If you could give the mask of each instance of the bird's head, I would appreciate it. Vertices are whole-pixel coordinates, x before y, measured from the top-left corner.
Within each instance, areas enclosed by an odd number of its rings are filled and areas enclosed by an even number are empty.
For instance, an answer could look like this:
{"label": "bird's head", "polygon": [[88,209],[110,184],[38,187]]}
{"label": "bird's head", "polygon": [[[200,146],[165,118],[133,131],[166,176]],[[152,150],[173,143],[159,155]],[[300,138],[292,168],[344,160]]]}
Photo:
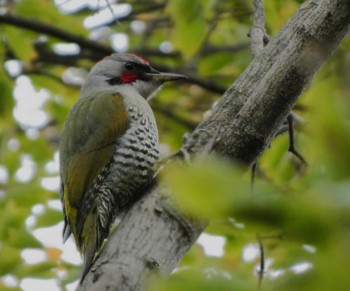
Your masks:
{"label": "bird's head", "polygon": [[87,93],[80,96],[91,96],[91,92],[95,92],[101,90],[107,90],[116,91],[120,93],[127,92],[125,91],[131,92],[135,91],[146,99],[148,99],[155,95],[158,90],[160,89],[164,82],[178,80],[187,78],[184,75],[160,72],[151,67],[151,65],[144,59],[135,55],[126,53],[115,53],[99,61],[92,69],[81,91]]}

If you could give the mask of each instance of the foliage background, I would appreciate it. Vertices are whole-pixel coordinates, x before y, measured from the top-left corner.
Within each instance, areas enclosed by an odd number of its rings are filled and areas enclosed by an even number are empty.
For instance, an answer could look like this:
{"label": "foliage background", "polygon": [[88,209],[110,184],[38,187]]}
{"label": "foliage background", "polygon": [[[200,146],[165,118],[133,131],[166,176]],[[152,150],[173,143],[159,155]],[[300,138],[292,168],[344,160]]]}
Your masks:
{"label": "foliage background", "polygon": [[[47,245],[37,234],[44,228],[63,224],[59,204],[57,154],[59,139],[65,117],[79,95],[79,86],[92,64],[114,49],[134,51],[149,60],[157,69],[182,73],[189,75],[189,82],[166,87],[152,103],[160,130],[163,156],[167,155],[179,148],[184,133],[191,131],[225,90],[246,67],[251,60],[248,35],[251,24],[252,3],[242,0],[220,1],[211,0],[125,1],[121,3],[110,2],[110,7],[103,1],[74,1],[23,0],[1,2],[0,27],[1,42],[0,95],[0,290],[36,290],[27,278],[35,278],[60,290],[73,288],[71,283],[80,277],[80,266],[62,258],[62,249]],[[190,214],[199,218],[209,218],[212,222],[207,230],[208,234],[222,237],[225,243],[221,256],[208,256],[200,243],[194,246],[171,277],[165,280],[153,279],[150,283],[150,290],[257,290],[260,264],[259,242],[263,245],[265,266],[262,287],[268,290],[347,290],[350,280],[348,275],[350,259],[349,247],[350,135],[349,120],[350,40],[348,37],[301,97],[295,111],[303,120],[296,132],[297,146],[308,162],[307,168],[287,152],[288,136],[279,136],[259,161],[258,177],[252,194],[249,187],[250,172],[219,157],[201,160],[189,169],[178,168],[170,169],[164,176],[164,181],[173,187],[178,202]],[[265,6],[268,33],[273,37],[303,1],[266,1]],[[110,9],[116,9],[112,16],[115,20],[91,29],[86,28],[88,18],[95,17],[102,13],[111,14]],[[81,41],[80,37],[102,45],[95,47],[88,42],[80,42],[79,53],[68,52],[59,45]],[[27,259],[28,252],[44,259],[34,263]],[[27,19],[38,24],[39,29],[28,29]],[[68,11],[63,8],[73,4],[80,5],[80,9]],[[56,28],[64,34],[58,36],[47,28]],[[120,5],[126,5],[132,9],[123,14]],[[9,23],[9,18],[19,20],[20,24]],[[127,46],[121,46],[126,37]]]}

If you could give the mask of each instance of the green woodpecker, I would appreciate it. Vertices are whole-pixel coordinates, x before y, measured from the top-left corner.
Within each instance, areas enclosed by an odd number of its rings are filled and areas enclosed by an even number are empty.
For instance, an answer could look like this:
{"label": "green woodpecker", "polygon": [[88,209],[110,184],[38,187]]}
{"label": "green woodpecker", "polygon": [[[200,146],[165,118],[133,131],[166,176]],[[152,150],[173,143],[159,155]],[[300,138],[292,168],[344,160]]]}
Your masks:
{"label": "green woodpecker", "polygon": [[60,173],[62,184],[62,198],[65,221],[64,232],[64,241],[73,233],[77,247],[84,257],[84,265],[83,278],[89,270],[93,262],[95,254],[99,251],[104,240],[109,234],[110,228],[116,217],[120,216],[140,188],[152,179],[159,153],[158,133],[154,115],[147,101],[158,92],[164,82],[184,79],[182,75],[159,72],[152,68],[148,62],[135,55],[123,53],[117,53],[105,58],[94,66],[81,90],[80,98],[68,115],[62,135],[60,145]]}

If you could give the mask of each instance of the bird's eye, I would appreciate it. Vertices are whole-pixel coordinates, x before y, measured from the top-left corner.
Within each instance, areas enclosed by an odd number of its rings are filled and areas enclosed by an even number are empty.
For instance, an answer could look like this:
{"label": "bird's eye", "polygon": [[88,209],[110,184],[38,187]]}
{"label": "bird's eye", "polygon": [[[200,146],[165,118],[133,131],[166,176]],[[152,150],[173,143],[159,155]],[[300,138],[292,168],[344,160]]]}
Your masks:
{"label": "bird's eye", "polygon": [[125,67],[128,71],[133,71],[135,69],[135,65],[131,63],[127,63],[126,62]]}

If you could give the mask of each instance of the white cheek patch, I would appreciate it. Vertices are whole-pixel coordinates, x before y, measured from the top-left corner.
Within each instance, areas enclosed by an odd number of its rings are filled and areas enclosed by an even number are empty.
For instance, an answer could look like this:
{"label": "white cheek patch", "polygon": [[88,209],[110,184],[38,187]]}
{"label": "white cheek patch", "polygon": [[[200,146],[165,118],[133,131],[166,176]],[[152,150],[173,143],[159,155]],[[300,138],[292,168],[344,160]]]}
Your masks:
{"label": "white cheek patch", "polygon": [[149,100],[153,98],[159,91],[161,88],[163,86],[154,82],[147,82],[142,80],[138,80],[134,82],[129,84],[119,85],[118,91],[123,95],[128,95],[132,94],[137,95],[141,95],[144,99]]}
{"label": "white cheek patch", "polygon": [[156,96],[158,92],[162,89],[163,85],[155,82],[148,82],[141,80],[137,80],[137,81],[127,84],[121,84],[116,87],[115,85],[115,87],[122,96],[139,96],[148,101],[149,101]]}
{"label": "white cheek patch", "polygon": [[140,94],[136,88],[131,84],[123,84],[125,85],[120,85],[116,88],[118,88],[118,93],[119,93],[123,96],[139,96]]}

